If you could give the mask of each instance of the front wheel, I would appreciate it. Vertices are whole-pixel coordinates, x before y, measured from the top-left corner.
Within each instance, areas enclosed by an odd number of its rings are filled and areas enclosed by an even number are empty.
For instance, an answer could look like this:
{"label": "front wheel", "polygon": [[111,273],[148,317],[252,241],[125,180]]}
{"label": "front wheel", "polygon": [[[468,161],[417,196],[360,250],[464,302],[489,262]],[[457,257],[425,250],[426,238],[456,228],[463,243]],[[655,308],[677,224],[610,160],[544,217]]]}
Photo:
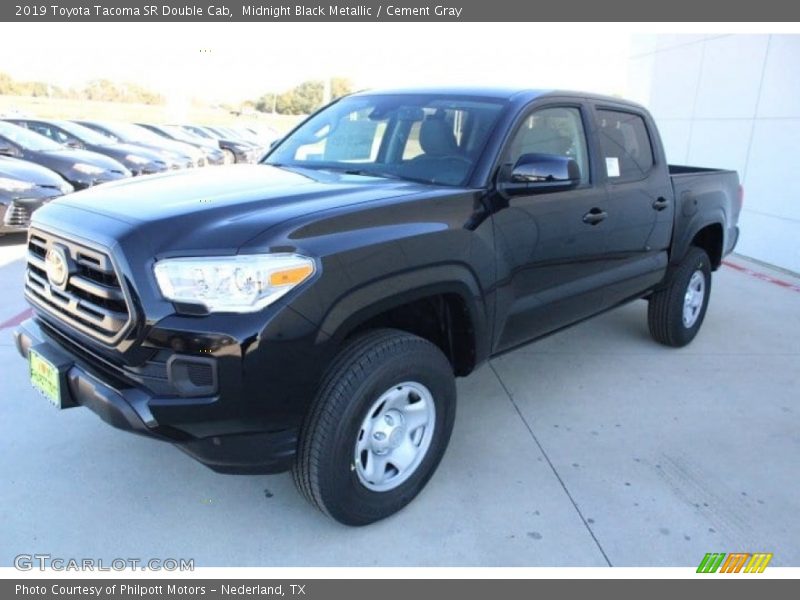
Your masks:
{"label": "front wheel", "polygon": [[404,507],[420,492],[433,474],[447,447],[454,421],[456,393],[452,366],[438,347],[424,339],[398,330],[381,329],[369,332],[353,340],[334,362],[324,379],[304,425],[293,472],[296,486],[312,504],[336,520],[349,525],[364,525],[389,516]]}
{"label": "front wheel", "polygon": [[648,323],[651,336],[657,341],[667,346],[682,347],[691,342],[697,334],[703,321],[707,308],[711,285],[711,266],[707,253],[700,248],[692,247],[678,266],[669,274],[666,286],[652,294],[649,300],[648,313]]}

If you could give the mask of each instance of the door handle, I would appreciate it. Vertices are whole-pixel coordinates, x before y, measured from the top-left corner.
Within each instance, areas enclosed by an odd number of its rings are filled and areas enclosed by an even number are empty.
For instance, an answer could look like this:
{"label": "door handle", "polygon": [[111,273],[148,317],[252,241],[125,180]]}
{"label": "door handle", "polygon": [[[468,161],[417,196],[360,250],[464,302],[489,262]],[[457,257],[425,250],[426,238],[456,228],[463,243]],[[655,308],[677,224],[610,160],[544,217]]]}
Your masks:
{"label": "door handle", "polygon": [[669,205],[669,200],[663,197],[659,197],[653,202],[652,206],[655,210],[660,211],[666,209]]}
{"label": "door handle", "polygon": [[595,207],[590,210],[590,211],[583,215],[583,222],[592,225],[597,225],[608,217],[608,213],[600,209]]}

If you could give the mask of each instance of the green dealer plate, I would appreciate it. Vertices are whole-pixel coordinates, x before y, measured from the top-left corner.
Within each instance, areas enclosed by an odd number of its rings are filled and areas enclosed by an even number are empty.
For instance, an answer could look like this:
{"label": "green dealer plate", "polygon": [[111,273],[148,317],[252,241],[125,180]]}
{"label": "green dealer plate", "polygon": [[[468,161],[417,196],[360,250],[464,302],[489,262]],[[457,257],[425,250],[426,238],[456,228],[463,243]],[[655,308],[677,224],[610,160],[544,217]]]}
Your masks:
{"label": "green dealer plate", "polygon": [[60,409],[61,407],[60,380],[58,368],[33,349],[29,350],[29,366],[31,385],[46,397],[51,404]]}

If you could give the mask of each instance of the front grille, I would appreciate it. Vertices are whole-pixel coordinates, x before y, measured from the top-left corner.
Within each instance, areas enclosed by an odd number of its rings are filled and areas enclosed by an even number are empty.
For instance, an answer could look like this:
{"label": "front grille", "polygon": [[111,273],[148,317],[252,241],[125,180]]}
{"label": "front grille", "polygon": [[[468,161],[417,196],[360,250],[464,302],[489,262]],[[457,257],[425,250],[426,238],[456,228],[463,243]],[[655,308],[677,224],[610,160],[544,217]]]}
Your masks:
{"label": "front grille", "polygon": [[26,206],[12,202],[10,206],[7,209],[3,219],[4,226],[15,227],[23,228],[29,226],[31,215],[31,211]]}
{"label": "front grille", "polygon": [[[29,232],[25,294],[37,307],[82,332],[108,344],[115,342],[126,332],[131,323],[131,314],[124,291],[109,255],[104,252],[47,232],[36,229]],[[60,248],[67,260],[69,274],[65,283],[59,286],[53,285],[48,276],[45,258],[48,250]]]}

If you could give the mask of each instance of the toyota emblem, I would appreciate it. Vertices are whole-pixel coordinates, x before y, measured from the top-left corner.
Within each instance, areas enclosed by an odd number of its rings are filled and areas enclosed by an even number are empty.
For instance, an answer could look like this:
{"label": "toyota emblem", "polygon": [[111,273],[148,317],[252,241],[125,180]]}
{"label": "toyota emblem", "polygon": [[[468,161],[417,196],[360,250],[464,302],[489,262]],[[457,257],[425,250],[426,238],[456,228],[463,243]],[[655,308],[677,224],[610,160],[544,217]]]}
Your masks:
{"label": "toyota emblem", "polygon": [[59,288],[63,288],[67,282],[69,272],[67,258],[63,248],[56,246],[48,248],[45,257],[46,274],[51,285]]}

